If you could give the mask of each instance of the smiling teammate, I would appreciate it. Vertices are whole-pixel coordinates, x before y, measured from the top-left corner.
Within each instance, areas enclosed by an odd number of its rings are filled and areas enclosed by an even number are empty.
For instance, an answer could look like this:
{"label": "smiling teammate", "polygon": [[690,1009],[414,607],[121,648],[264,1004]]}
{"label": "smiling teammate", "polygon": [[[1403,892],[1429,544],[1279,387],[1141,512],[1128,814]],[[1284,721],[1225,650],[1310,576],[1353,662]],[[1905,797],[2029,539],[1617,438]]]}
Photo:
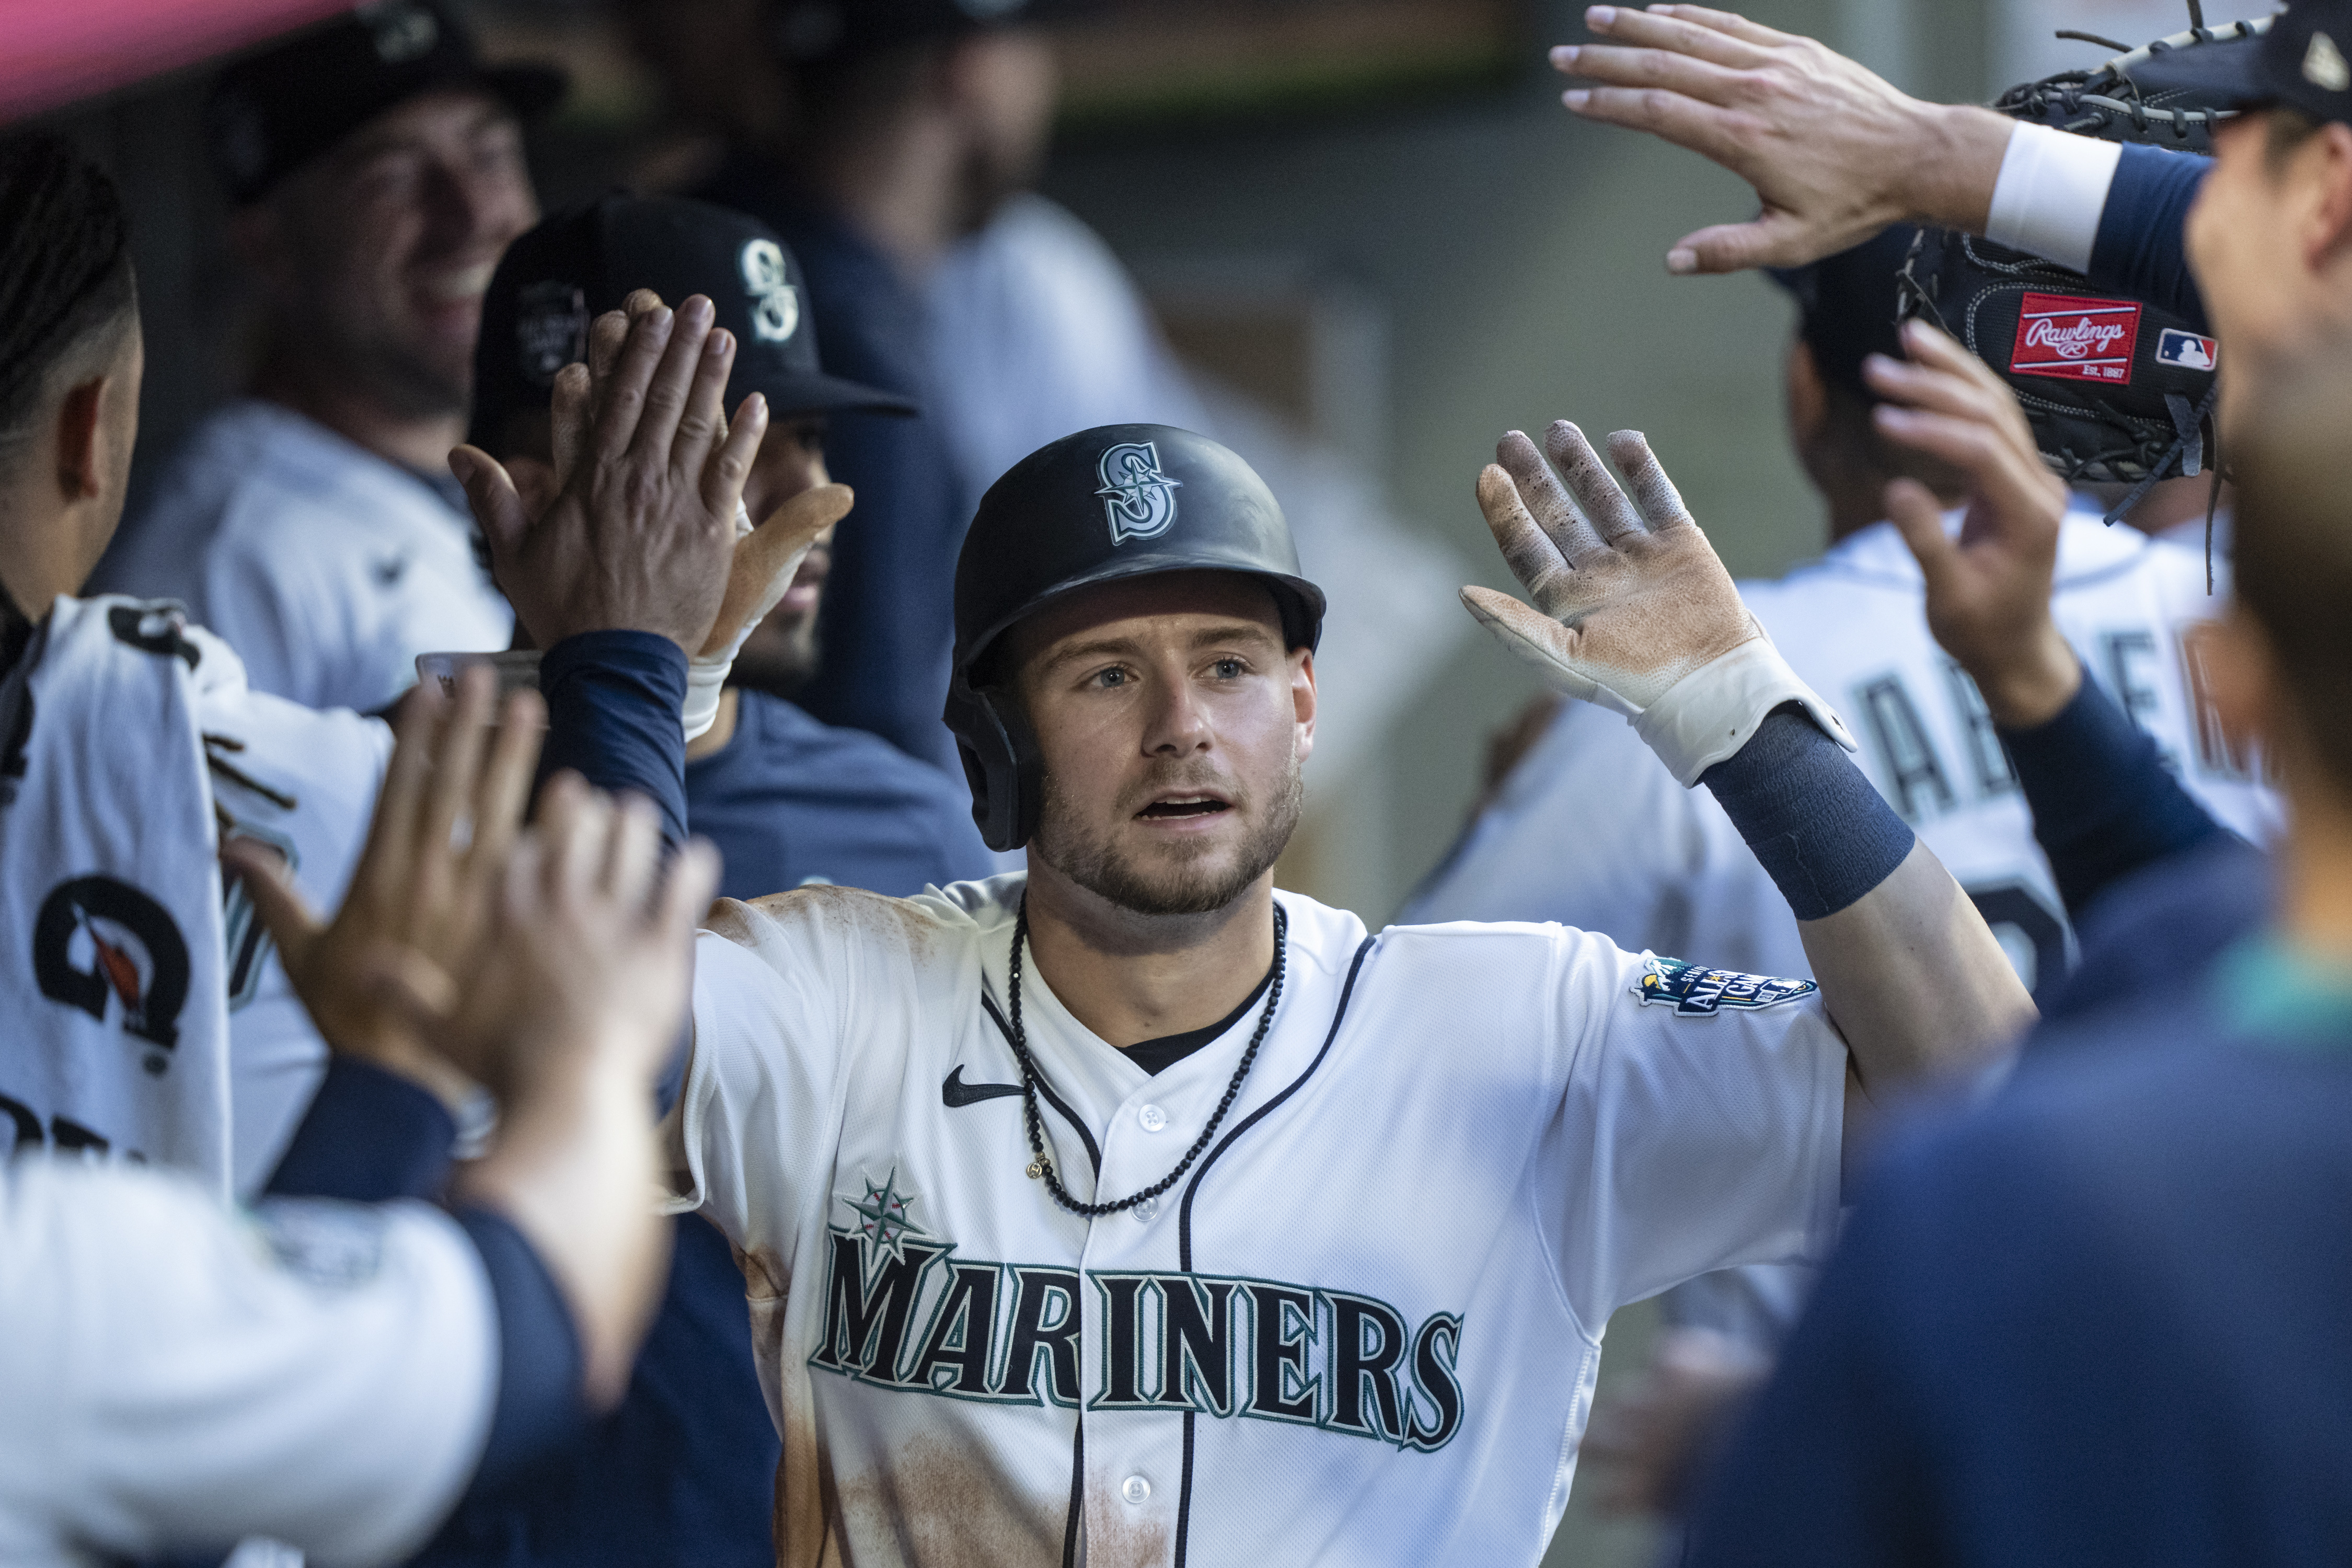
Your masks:
{"label": "smiling teammate", "polygon": [[[1272,887],[1313,738],[1318,591],[1299,578],[1278,505],[1243,463],[1205,438],[1162,426],[1116,426],[1066,437],[1017,465],[984,500],[958,567],[958,673],[949,710],[991,844],[1028,847],[1030,872],[900,901],[828,889],[719,907],[700,948],[689,1081],[667,1130],[684,1207],[702,1206],[743,1253],[762,1374],[785,1447],[777,1502],[780,1562],[1224,1561],[1535,1561],[1558,1518],[1609,1312],[1701,1270],[1819,1250],[1835,1220],[1847,1124],[1893,1085],[1990,1058],[2032,1010],[1999,948],[1956,885],[1839,752],[1840,724],[1774,656],[1639,437],[1612,438],[1632,504],[1571,426],[1549,437],[1576,504],[1526,437],[1507,437],[1479,493],[1499,542],[1546,612],[1473,588],[1473,610],[1563,686],[1633,716],[1672,769],[1725,799],[1803,919],[1818,988],[1639,955],[1565,928],[1454,926],[1384,931]],[[677,796],[677,765],[626,737],[660,731],[664,698],[611,688],[591,774]],[[520,505],[486,467],[471,481],[495,538]]]}

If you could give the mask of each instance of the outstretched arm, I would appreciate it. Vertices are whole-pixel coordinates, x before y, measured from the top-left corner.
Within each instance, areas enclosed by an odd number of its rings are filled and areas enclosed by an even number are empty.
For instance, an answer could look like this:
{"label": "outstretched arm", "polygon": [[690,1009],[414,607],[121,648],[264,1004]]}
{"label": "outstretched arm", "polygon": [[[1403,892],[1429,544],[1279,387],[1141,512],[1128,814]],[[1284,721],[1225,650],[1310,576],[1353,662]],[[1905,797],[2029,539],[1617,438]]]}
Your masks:
{"label": "outstretched arm", "polygon": [[[1525,435],[1510,433],[1479,479],[1479,500],[1496,541],[1536,606],[1480,587],[1462,591],[1470,611],[1558,689],[1623,714],[1683,784],[1707,783],[1790,901],[1828,1010],[1850,1047],[1858,1093],[1867,1097],[1932,1075],[1966,1070],[1996,1057],[2034,1017],[2030,999],[1973,904],[1840,751],[1853,747],[1838,717],[1790,671],[1741,603],[1731,580],[1640,434],[1620,431],[1609,444],[1627,488],[1622,491],[1575,426],[1560,420],[1547,434],[1558,478]],[[1862,1104],[1849,1095],[1849,1121]]]}
{"label": "outstretched arm", "polygon": [[2126,146],[2013,120],[1976,105],[1937,105],[1915,99],[1815,40],[1774,30],[1728,12],[1685,5],[1588,7],[1586,24],[1603,41],[1553,49],[1552,64],[1580,83],[1564,94],[1569,109],[1585,118],[1651,132],[1706,157],[1749,183],[1759,195],[1759,214],[1748,222],[1710,226],[1673,243],[1665,261],[1675,273],[1718,273],[1761,266],[1796,266],[1846,249],[1902,221],[1969,231],[2086,273],[2096,283],[2162,304],[2193,321],[2204,321],[2202,303],[2187,268],[2181,223],[2208,161],[2147,146]]}

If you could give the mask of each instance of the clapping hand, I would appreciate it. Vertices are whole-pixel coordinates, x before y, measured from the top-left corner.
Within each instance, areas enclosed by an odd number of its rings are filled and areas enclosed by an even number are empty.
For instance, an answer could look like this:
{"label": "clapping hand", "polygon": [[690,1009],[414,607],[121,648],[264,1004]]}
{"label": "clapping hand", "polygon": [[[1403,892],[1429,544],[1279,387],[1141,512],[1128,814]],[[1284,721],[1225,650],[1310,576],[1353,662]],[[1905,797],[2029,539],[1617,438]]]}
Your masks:
{"label": "clapping hand", "polygon": [[2055,716],[2080,686],[2080,663],[2057,630],[2050,607],[2060,530],[2066,505],[2066,487],[2044,464],[2018,400],[1993,371],[1947,334],[1917,320],[1903,328],[1907,362],[1873,355],[1864,369],[1871,387],[1886,401],[1874,412],[1878,430],[1889,440],[1930,456],[1960,471],[1969,490],[1958,537],[1945,532],[1942,507],[1926,487],[1909,479],[1892,482],[1885,497],[1888,514],[1918,563],[1926,581],[1927,625],[1938,643],[1975,679],[1997,724],[2009,729],[2032,728]]}

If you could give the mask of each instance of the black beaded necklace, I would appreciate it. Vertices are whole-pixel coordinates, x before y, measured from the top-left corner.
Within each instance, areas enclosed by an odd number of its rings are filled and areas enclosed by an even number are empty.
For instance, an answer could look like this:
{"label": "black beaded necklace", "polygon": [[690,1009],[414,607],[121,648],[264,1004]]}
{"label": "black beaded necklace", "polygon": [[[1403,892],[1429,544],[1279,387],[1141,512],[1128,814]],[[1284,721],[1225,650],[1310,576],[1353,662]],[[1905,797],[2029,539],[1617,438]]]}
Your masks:
{"label": "black beaded necklace", "polygon": [[1022,957],[1028,933],[1024,896],[1017,915],[1008,968],[1008,1005],[1011,1042],[1021,1070],[1025,1129],[1034,1157],[1025,1173],[1033,1179],[1043,1179],[1052,1198],[1066,1210],[1091,1218],[1118,1213],[1153,1200],[1175,1184],[1203,1152],[1234,1103],[1265,1037],[1279,1003],[1284,984],[1286,955],[1286,914],[1277,902],[1275,909],[1276,957],[1265,1005],[1256,1027],[1215,1110],[1190,1150],[1168,1175],[1150,1186],[1116,1201],[1089,1203],[1075,1199],[1063,1186],[1045,1150],[1038,1102],[1038,1076],[1026,1043],[1021,1004]]}

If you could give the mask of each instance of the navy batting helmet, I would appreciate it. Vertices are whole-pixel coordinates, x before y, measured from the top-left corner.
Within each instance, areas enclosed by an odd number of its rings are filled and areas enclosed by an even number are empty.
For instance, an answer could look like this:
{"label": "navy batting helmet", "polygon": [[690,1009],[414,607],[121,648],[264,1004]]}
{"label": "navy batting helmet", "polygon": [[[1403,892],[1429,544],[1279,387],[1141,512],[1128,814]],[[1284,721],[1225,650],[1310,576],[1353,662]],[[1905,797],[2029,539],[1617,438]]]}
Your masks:
{"label": "navy batting helmet", "polygon": [[1239,571],[1262,580],[1274,594],[1289,647],[1316,647],[1325,607],[1323,592],[1303,577],[1283,511],[1263,481],[1236,454],[1207,437],[1171,426],[1139,424],[1101,426],[1057,440],[1022,460],[998,479],[982,500],[959,556],[954,595],[956,642],[944,721],[955,735],[974,800],[974,818],[991,848],[1019,848],[1034,833],[1042,794],[1042,763],[1024,712],[982,667],[1007,629],[1070,593],[1099,584],[1157,574],[1203,570]]}

